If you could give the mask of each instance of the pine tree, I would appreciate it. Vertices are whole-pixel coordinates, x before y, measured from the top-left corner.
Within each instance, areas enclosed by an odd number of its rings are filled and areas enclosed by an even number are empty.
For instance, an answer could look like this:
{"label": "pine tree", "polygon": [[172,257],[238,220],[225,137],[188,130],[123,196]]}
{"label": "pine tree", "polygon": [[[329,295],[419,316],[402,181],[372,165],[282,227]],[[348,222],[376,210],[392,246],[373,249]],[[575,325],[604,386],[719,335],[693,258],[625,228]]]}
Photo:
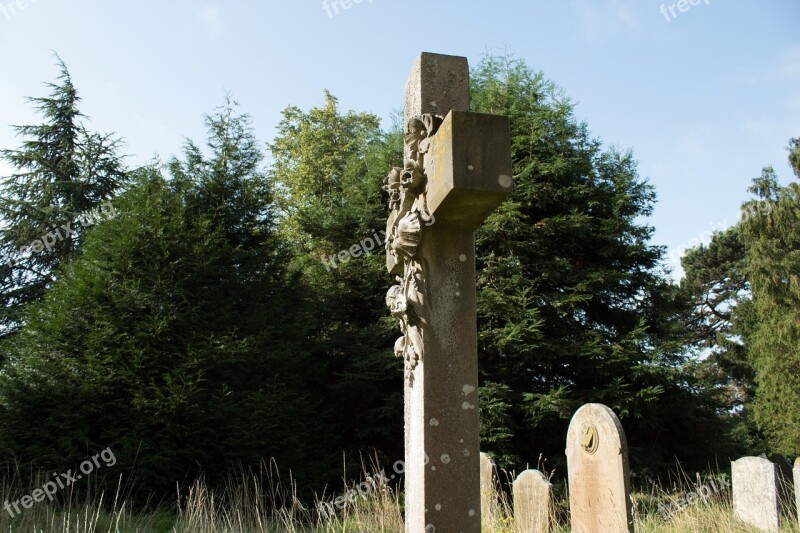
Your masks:
{"label": "pine tree", "polygon": [[639,222],[651,213],[656,196],[652,186],[638,177],[633,155],[605,149],[573,115],[573,104],[552,84],[519,61],[488,56],[473,70],[472,110],[506,115],[510,117],[515,188],[511,197],[478,229],[478,315],[483,449],[493,452],[504,466],[523,466],[534,461],[543,453],[560,461],[567,424],[577,408],[585,402],[604,402],[618,413],[628,434],[634,467],[647,469],[674,464],[674,456],[698,460],[686,450],[708,450],[713,446],[717,422],[714,399],[710,391],[698,391],[684,351],[681,317],[687,304],[662,271],[663,249],[649,243],[654,229]]}
{"label": "pine tree", "polygon": [[[767,451],[766,442],[752,420],[749,404],[753,398],[756,373],[749,359],[750,340],[756,320],[747,273],[747,257],[742,238],[741,221],[727,230],[714,233],[710,243],[688,250],[682,259],[685,275],[680,285],[691,305],[685,317],[688,345],[700,360],[696,366],[697,377],[705,383],[705,387],[718,391],[719,416],[730,423],[729,433],[720,437],[720,442],[729,441],[735,448],[734,456],[758,455]],[[750,213],[745,212],[744,221]]]}
{"label": "pine tree", "polygon": [[15,170],[13,174],[2,179],[0,194],[0,217],[5,221],[0,231],[0,252],[3,258],[0,268],[0,335],[5,336],[18,329],[21,314],[26,304],[40,300],[49,284],[55,279],[57,269],[75,257],[80,247],[87,224],[80,221],[80,216],[97,209],[117,192],[124,182],[124,170],[118,151],[120,141],[112,135],[103,135],[89,131],[82,120],[86,118],[77,108],[80,100],[66,66],[57,58],[59,70],[58,82],[46,84],[52,90],[49,96],[28,99],[45,120],[41,124],[15,127],[17,134],[24,139],[21,149],[3,150],[0,154]]}
{"label": "pine tree", "polygon": [[[756,388],[752,408],[755,422],[767,434],[774,449],[779,452],[792,455],[800,453],[800,359],[800,244],[800,184],[793,182],[784,187],[779,184],[774,168],[766,167],[759,178],[754,179],[750,191],[757,196],[747,207],[754,214],[742,223],[742,234],[748,260],[748,273],[751,285],[755,319],[754,330],[749,339],[749,355],[756,374]],[[800,139],[791,139],[789,159],[797,177],[800,178]]]}

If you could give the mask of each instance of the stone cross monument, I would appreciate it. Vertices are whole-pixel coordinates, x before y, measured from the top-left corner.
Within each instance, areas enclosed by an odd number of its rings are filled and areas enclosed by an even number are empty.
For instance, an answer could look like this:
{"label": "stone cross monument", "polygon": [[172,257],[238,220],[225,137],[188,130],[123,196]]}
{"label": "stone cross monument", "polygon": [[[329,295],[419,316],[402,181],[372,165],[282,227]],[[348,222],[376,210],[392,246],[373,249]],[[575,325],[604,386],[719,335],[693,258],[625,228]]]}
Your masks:
{"label": "stone cross monument", "polygon": [[387,229],[387,267],[398,283],[390,288],[386,300],[392,314],[399,320],[402,337],[395,343],[395,354],[405,361],[405,447],[406,533],[480,533],[481,514],[479,458],[478,382],[474,230],[512,191],[509,121],[504,117],[469,112],[469,71],[466,58],[424,53],[416,60],[405,88],[405,166],[392,169],[383,186],[390,196]]}

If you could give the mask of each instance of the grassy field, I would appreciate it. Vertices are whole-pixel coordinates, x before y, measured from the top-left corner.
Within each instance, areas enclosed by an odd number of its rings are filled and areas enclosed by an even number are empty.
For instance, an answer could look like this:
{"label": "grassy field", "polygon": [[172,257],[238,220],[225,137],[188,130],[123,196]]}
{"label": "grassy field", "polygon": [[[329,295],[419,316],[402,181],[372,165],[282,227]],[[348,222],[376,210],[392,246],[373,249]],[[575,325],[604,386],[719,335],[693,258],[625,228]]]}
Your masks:
{"label": "grassy field", "polygon": [[[254,475],[239,474],[225,489],[215,493],[207,490],[202,482],[197,482],[171,505],[166,504],[149,513],[132,513],[130,506],[121,495],[125,492],[121,482],[116,495],[92,494],[92,486],[86,486],[82,495],[67,492],[67,504],[64,509],[41,501],[12,519],[5,510],[0,515],[0,532],[85,533],[116,532],[157,532],[196,533],[200,532],[305,533],[403,533],[401,495],[373,473],[363,476],[369,482],[342,487],[341,495],[352,494],[351,501],[339,501],[343,508],[325,516],[304,505],[291,492],[273,481],[268,471]],[[684,474],[678,483],[672,483],[670,492],[655,489],[633,495],[636,531],[642,533],[672,533],[705,532],[752,533],[758,531],[734,519],[730,489],[716,491],[704,500],[696,499],[666,516],[664,506],[696,490],[704,480],[691,481]],[[491,510],[483,519],[483,531],[495,533],[511,533],[515,531],[508,496],[491,494]],[[557,488],[555,509],[552,517],[553,531],[568,532],[568,507],[565,494]],[[797,520],[786,517],[782,532],[800,533]],[[21,493],[5,484],[0,503],[11,496],[17,498]],[[322,501],[333,502],[336,495],[327,495]]]}

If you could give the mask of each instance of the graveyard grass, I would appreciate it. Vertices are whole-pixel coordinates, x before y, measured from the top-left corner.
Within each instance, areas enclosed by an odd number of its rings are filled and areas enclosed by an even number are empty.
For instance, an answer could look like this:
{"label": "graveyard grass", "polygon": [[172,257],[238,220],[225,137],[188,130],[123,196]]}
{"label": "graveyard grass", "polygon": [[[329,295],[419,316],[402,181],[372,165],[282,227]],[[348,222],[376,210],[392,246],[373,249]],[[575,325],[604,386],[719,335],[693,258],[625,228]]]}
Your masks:
{"label": "graveyard grass", "polygon": [[[180,496],[180,505],[164,501],[148,513],[133,513],[125,497],[125,484],[121,479],[115,494],[98,494],[89,486],[81,493],[76,492],[65,495],[68,502],[65,508],[58,508],[46,502],[36,504],[12,520],[4,510],[0,516],[0,530],[11,532],[20,531],[78,533],[124,532],[173,532],[177,533],[204,532],[235,533],[403,533],[401,493],[387,486],[368,492],[337,512],[337,516],[314,522],[313,513],[297,499],[291,481],[287,485],[270,474],[271,469],[264,467],[259,474],[236,473],[222,492],[210,493],[202,481],[195,482],[189,490]],[[757,531],[734,518],[730,489],[713,496],[708,502],[688,505],[668,519],[658,516],[658,505],[674,501],[681,495],[691,492],[696,486],[687,475],[680,473],[668,494],[659,488],[633,494],[635,528],[638,533],[667,533],[710,532],[753,533]],[[493,533],[515,533],[508,496],[494,493],[490,495],[489,514],[483,517],[482,531]],[[568,532],[568,496],[556,487],[555,498],[554,533]],[[357,480],[320,499],[327,502],[357,485]],[[795,520],[785,520],[781,532],[800,533],[800,528]],[[4,494],[24,493],[5,486],[0,488]],[[364,468],[363,477],[375,475],[374,469]],[[29,493],[38,486],[35,480],[27,491]],[[504,478],[514,479],[505,473]]]}

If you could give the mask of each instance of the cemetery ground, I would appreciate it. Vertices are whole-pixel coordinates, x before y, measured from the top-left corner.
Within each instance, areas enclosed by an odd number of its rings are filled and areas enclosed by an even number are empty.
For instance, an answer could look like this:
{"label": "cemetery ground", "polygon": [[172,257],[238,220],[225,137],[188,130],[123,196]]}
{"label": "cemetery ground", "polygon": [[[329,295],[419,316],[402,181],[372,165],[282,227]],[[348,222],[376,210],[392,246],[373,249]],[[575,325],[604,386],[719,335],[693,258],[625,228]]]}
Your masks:
{"label": "cemetery ground", "polygon": [[[321,498],[315,506],[303,505],[271,471],[266,464],[259,474],[247,475],[241,472],[232,476],[225,489],[218,492],[208,490],[202,481],[197,481],[180,497],[180,502],[162,502],[146,513],[131,513],[131,504],[124,495],[131,488],[121,479],[116,494],[97,494],[91,485],[80,485],[66,496],[67,504],[60,508],[45,501],[35,505],[13,520],[5,512],[0,517],[0,531],[36,531],[72,533],[131,532],[188,533],[192,532],[313,533],[403,533],[402,492],[388,484],[373,483],[365,490],[363,480],[380,478],[379,469],[364,466],[361,480],[354,480]],[[730,478],[728,474],[717,472],[689,475],[678,467],[667,491],[655,484],[649,489],[640,488],[633,493],[635,530],[640,533],[726,532],[735,533],[753,533],[759,531],[735,519],[730,487],[723,484],[707,498],[697,498],[678,507],[677,502],[686,501],[687,494],[695,494],[709,479]],[[489,497],[488,513],[483,517],[482,531],[493,533],[511,533],[516,532],[510,496],[495,491]],[[555,483],[554,491],[553,533],[570,532],[568,500],[563,484]],[[344,495],[342,508],[327,516],[321,516],[313,510],[323,502],[331,502],[339,495]],[[779,531],[800,533],[796,520],[787,520]],[[500,471],[500,478],[509,482],[516,476]],[[673,512],[667,517],[663,511],[671,505]],[[14,492],[7,486],[3,486],[3,494]],[[109,500],[113,501],[112,511],[107,510]]]}

